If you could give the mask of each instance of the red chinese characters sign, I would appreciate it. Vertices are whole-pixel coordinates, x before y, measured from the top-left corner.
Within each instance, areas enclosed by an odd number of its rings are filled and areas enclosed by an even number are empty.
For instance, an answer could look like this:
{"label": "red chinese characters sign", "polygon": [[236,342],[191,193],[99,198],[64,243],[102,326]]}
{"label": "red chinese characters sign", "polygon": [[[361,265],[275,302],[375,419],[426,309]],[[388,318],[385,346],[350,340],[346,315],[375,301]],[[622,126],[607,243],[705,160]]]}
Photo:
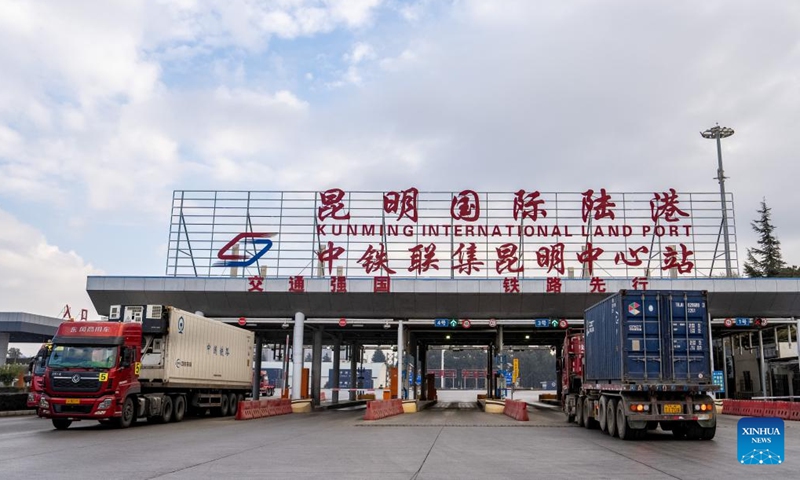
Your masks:
{"label": "red chinese characters sign", "polygon": [[[604,188],[584,190],[580,195],[580,222],[547,220],[551,207],[540,191],[521,189],[508,195],[508,222],[500,223],[485,197],[472,189],[451,194],[447,218],[440,222],[428,221],[420,211],[420,200],[425,196],[416,187],[382,193],[381,224],[354,222],[345,190],[335,188],[320,192],[315,233],[322,246],[317,255],[321,266],[331,275],[333,266],[345,252],[347,240],[360,237],[379,237],[383,243],[370,243],[357,254],[361,275],[396,275],[400,262],[409,264],[403,270],[419,276],[440,269],[445,261],[455,276],[482,276],[493,270],[496,275],[525,274],[524,256],[527,244],[531,259],[544,275],[564,275],[569,264],[580,270],[582,275],[596,278],[592,290],[601,292],[604,285],[596,275],[597,266],[605,261],[617,269],[639,267],[676,271],[680,274],[691,274],[695,266],[693,259],[694,251],[684,242],[692,240],[692,226],[689,213],[682,209],[680,196],[674,188],[652,193],[648,200],[649,222],[618,221],[620,210],[623,218],[627,218],[618,198]],[[387,238],[413,239],[418,243],[399,252],[392,252]],[[652,255],[646,239],[666,239],[674,243],[664,248],[660,255]],[[600,244],[609,239],[623,240],[622,245],[612,249]],[[570,253],[564,241],[549,242],[541,240],[570,239],[575,248]],[[421,238],[435,240],[430,242],[417,242]],[[475,239],[484,239],[484,249]],[[441,252],[444,243],[449,254]],[[487,216],[487,212],[493,213],[492,222]]]}
{"label": "red chinese characters sign", "polygon": [[[219,264],[218,251],[227,247],[246,276],[249,291],[262,292],[268,277],[292,278],[291,292],[304,293],[308,277],[362,277],[498,278],[504,281],[504,292],[525,291],[514,278],[594,278],[591,289],[599,294],[605,287],[604,279],[641,277],[641,289],[649,278],[680,276],[709,276],[724,263],[714,254],[723,250],[716,243],[721,222],[718,193],[689,193],[667,186],[647,192],[615,192],[598,185],[569,192],[547,192],[527,185],[507,192],[483,192],[467,188],[444,192],[427,192],[411,185],[386,191],[351,191],[335,186],[315,192],[250,192],[236,204],[225,205],[221,192],[211,192],[205,204],[198,204],[199,192],[192,192],[192,204],[174,202],[173,215],[181,221],[181,237],[171,237],[168,274],[194,275],[200,265],[208,264],[210,275],[223,275],[223,269],[212,269]],[[209,259],[194,257],[184,261],[189,246],[208,253]],[[239,236],[226,234],[235,223],[247,226]],[[330,286],[337,293],[348,287],[339,279]],[[258,242],[258,232],[268,232],[270,243]],[[551,292],[560,291],[561,284],[552,279],[548,287]],[[735,224],[730,201],[728,216],[729,227]],[[382,291],[391,283],[381,280],[375,290]],[[208,217],[191,212],[196,203]],[[730,228],[734,253],[736,228]]]}

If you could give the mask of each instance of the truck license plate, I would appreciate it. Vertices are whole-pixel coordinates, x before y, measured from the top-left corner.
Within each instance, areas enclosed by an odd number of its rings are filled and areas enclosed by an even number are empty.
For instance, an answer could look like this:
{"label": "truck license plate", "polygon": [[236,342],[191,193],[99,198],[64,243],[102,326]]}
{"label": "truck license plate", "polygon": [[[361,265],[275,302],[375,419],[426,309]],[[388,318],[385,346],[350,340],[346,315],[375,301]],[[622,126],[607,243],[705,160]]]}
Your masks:
{"label": "truck license plate", "polygon": [[70,405],[79,404],[80,402],[80,400],[78,399],[66,399],[66,404]]}
{"label": "truck license plate", "polygon": [[663,413],[666,414],[681,414],[682,412],[682,406],[679,404],[666,404],[663,409]]}

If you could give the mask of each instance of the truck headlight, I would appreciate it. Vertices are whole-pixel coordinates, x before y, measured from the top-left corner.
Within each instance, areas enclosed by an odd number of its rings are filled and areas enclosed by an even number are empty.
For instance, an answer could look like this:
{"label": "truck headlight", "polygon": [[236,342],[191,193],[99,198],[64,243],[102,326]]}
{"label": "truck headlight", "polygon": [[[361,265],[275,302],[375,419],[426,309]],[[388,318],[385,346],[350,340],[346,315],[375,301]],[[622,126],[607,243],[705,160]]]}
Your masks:
{"label": "truck headlight", "polygon": [[111,398],[107,398],[101,402],[96,409],[101,410],[105,410],[110,408],[112,404],[112,400]]}
{"label": "truck headlight", "polygon": [[46,409],[50,407],[49,402],[43,395],[40,399],[39,406],[40,408],[44,408]]}

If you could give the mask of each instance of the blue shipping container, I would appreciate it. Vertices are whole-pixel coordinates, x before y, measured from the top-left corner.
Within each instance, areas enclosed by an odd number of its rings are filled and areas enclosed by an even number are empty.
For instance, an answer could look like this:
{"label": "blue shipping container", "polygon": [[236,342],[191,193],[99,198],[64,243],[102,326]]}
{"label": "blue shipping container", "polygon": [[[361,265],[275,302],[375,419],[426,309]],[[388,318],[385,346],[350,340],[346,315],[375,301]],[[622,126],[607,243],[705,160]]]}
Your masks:
{"label": "blue shipping container", "polygon": [[585,361],[584,378],[591,383],[665,385],[704,385],[712,383],[708,316],[706,291],[628,291],[624,290],[585,310]]}

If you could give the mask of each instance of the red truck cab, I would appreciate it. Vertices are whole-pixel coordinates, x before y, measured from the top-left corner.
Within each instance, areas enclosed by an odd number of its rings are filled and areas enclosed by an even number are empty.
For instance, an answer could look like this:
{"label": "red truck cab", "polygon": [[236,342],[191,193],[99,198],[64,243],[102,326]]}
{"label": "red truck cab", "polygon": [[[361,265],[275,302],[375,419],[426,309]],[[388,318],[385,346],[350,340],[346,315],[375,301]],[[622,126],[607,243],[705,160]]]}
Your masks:
{"label": "red truck cab", "polygon": [[86,420],[98,420],[102,423],[115,423],[126,428],[135,418],[135,406],[129,395],[140,392],[138,377],[140,366],[142,334],[142,325],[137,323],[105,322],[65,322],[60,325],[54,338],[44,374],[44,384],[37,412],[40,417],[50,418],[57,429],[67,429],[73,421]]}
{"label": "red truck cab", "polygon": [[44,387],[44,377],[49,356],[52,348],[52,343],[48,342],[43,344],[29,365],[28,377],[30,378],[30,390],[27,398],[26,405],[29,409],[38,407]]}

